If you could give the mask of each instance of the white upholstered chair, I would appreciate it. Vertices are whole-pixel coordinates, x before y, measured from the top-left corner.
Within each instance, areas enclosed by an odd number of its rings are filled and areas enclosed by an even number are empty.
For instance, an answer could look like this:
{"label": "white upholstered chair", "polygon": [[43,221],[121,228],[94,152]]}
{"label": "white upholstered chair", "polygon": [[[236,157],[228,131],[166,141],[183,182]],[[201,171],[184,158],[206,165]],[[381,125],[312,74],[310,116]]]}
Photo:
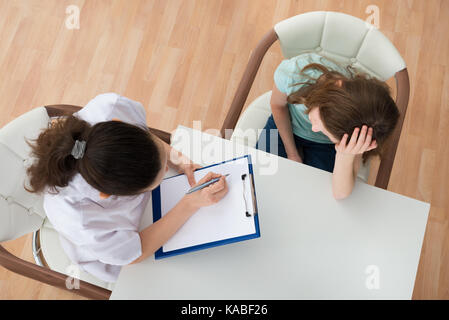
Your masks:
{"label": "white upholstered chair", "polygon": [[[336,12],[315,11],[298,15],[282,21],[275,25],[260,41],[252,54],[235,95],[229,111],[221,129],[222,136],[226,136],[226,129],[235,129],[230,139],[236,142],[255,147],[258,138],[247,133],[254,129],[262,129],[271,113],[270,103],[271,91],[264,93],[249,104],[245,112],[241,114],[244,105],[260,64],[266,52],[276,40],[280,40],[280,45],[284,58],[290,58],[302,53],[313,51],[319,54],[330,58],[344,66],[350,65],[357,70],[383,81],[395,76],[397,90],[396,103],[400,112],[400,117],[398,123],[385,148],[385,154],[380,163],[375,185],[383,189],[387,188],[390,175],[409,99],[409,80],[405,62],[393,44],[377,29],[360,19],[347,14]],[[367,182],[369,171],[369,161],[365,166],[361,166],[358,177]]]}
{"label": "white upholstered chair", "polygon": [[[79,288],[75,287],[71,292],[93,299],[109,299],[113,285],[96,278],[71,266],[71,262],[61,247],[58,234],[53,228],[46,217],[43,207],[43,197],[26,191],[23,186],[27,184],[26,168],[34,161],[30,156],[30,148],[24,139],[35,139],[43,129],[47,128],[52,117],[63,116],[78,111],[81,107],[68,105],[53,105],[49,106],[36,108],[20,116],[0,129],[0,242],[12,240],[29,233],[33,232],[33,254],[36,264],[25,261],[13,255],[0,245],[0,265],[14,272],[33,279],[67,290],[75,285],[73,278],[79,278]],[[149,128],[153,133],[169,143],[170,138],[169,134],[155,129]]]}

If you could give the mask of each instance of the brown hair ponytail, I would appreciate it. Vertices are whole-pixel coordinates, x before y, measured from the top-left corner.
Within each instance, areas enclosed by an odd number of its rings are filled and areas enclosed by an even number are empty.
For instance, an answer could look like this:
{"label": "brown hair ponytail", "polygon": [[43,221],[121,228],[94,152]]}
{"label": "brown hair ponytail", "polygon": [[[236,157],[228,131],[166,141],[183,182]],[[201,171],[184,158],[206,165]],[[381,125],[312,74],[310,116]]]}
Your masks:
{"label": "brown hair ponytail", "polygon": [[[32,143],[28,142],[32,149],[32,156],[37,159],[27,170],[31,188],[27,191],[38,193],[45,191],[57,192],[57,187],[66,187],[76,173],[80,173],[91,186],[100,191],[112,195],[131,195],[139,193],[153,182],[161,168],[159,150],[152,136],[147,129],[118,121],[111,121],[101,122],[92,126],[85,121],[73,116],[69,116],[54,121]],[[71,153],[76,140],[85,141],[86,145],[83,157],[77,160]]]}
{"label": "brown hair ponytail", "polygon": [[27,173],[30,178],[30,183],[31,189],[26,190],[37,193],[44,191],[45,187],[49,186],[51,191],[55,191],[55,187],[66,187],[76,172],[77,161],[71,154],[72,149],[76,140],[86,140],[91,127],[88,123],[73,116],[70,116],[65,119],[54,120],[49,124],[49,128],[41,133],[35,141],[34,145],[29,142],[28,143],[32,149],[32,154],[36,159],[33,165],[27,169]]}

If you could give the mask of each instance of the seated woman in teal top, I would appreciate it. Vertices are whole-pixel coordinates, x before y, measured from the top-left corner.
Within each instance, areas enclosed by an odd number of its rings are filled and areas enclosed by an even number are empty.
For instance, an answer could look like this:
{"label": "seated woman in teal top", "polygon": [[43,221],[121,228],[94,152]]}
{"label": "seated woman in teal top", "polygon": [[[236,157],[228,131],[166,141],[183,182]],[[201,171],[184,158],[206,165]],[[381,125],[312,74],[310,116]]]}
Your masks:
{"label": "seated woman in teal top", "polygon": [[[382,146],[394,129],[399,117],[399,110],[390,95],[390,89],[386,83],[362,73],[358,73],[350,67],[345,68],[330,59],[312,52],[302,54],[281,62],[274,74],[274,84],[270,101],[272,113],[267,122],[264,133],[259,137],[257,148],[269,152],[277,149],[277,154],[286,158],[332,172],[333,194],[336,199],[346,198],[352,191],[361,160],[366,161],[368,157],[376,154],[381,155]],[[278,129],[278,141],[270,141],[270,132]],[[273,149],[273,143],[278,145]]]}

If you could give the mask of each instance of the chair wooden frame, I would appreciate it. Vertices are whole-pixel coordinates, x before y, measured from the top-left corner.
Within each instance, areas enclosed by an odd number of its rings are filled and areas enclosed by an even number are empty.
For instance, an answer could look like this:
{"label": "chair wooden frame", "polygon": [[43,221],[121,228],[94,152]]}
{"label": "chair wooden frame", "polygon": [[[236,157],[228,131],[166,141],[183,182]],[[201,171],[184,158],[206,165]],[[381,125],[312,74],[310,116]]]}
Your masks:
{"label": "chair wooden frame", "polygon": [[[0,243],[0,265],[13,272],[21,275],[64,290],[92,299],[100,299],[105,300],[110,298],[111,291],[84,281],[80,280],[78,289],[68,289],[66,285],[67,275],[32,263],[19,258],[9,252]],[[49,116],[53,117],[69,115],[81,109],[79,106],[67,105],[62,104],[60,105],[50,105],[45,107]],[[169,133],[153,128],[149,128],[150,132],[151,132],[169,144],[171,136]],[[46,266],[46,263],[41,250],[40,252],[40,257]]]}
{"label": "chair wooden frame", "polygon": [[[224,121],[220,132],[222,137],[231,138],[224,133],[226,129],[234,129],[244,106],[258,70],[265,54],[278,37],[273,27],[269,32],[267,32],[259,42],[251,55],[236,92],[227,115]],[[396,86],[397,92],[395,101],[400,113],[398,123],[393,132],[386,143],[383,156],[380,163],[375,183],[375,186],[383,189],[387,189],[395,157],[409,100],[410,88],[409,78],[407,68],[405,68],[395,73]]]}

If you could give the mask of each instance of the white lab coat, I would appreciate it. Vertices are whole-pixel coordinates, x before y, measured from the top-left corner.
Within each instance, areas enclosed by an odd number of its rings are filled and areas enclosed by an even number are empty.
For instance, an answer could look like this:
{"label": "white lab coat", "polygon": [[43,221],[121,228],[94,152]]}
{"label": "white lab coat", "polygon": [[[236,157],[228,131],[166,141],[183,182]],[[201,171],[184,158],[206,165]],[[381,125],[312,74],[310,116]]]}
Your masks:
{"label": "white lab coat", "polygon": [[[142,255],[140,237],[138,232],[141,218],[150,197],[150,192],[131,196],[111,196],[106,199],[101,199],[98,191],[88,184],[78,172],[66,187],[58,188],[59,194],[46,193],[44,197],[44,207],[48,219],[59,234],[62,247],[72,262],[80,267],[86,272],[106,282],[115,282],[122,266],[130,263]],[[124,122],[146,126],[146,116],[144,108],[140,103],[114,93],[105,93],[97,96],[93,99],[82,109],[73,115],[88,122],[92,125],[117,118]]]}

